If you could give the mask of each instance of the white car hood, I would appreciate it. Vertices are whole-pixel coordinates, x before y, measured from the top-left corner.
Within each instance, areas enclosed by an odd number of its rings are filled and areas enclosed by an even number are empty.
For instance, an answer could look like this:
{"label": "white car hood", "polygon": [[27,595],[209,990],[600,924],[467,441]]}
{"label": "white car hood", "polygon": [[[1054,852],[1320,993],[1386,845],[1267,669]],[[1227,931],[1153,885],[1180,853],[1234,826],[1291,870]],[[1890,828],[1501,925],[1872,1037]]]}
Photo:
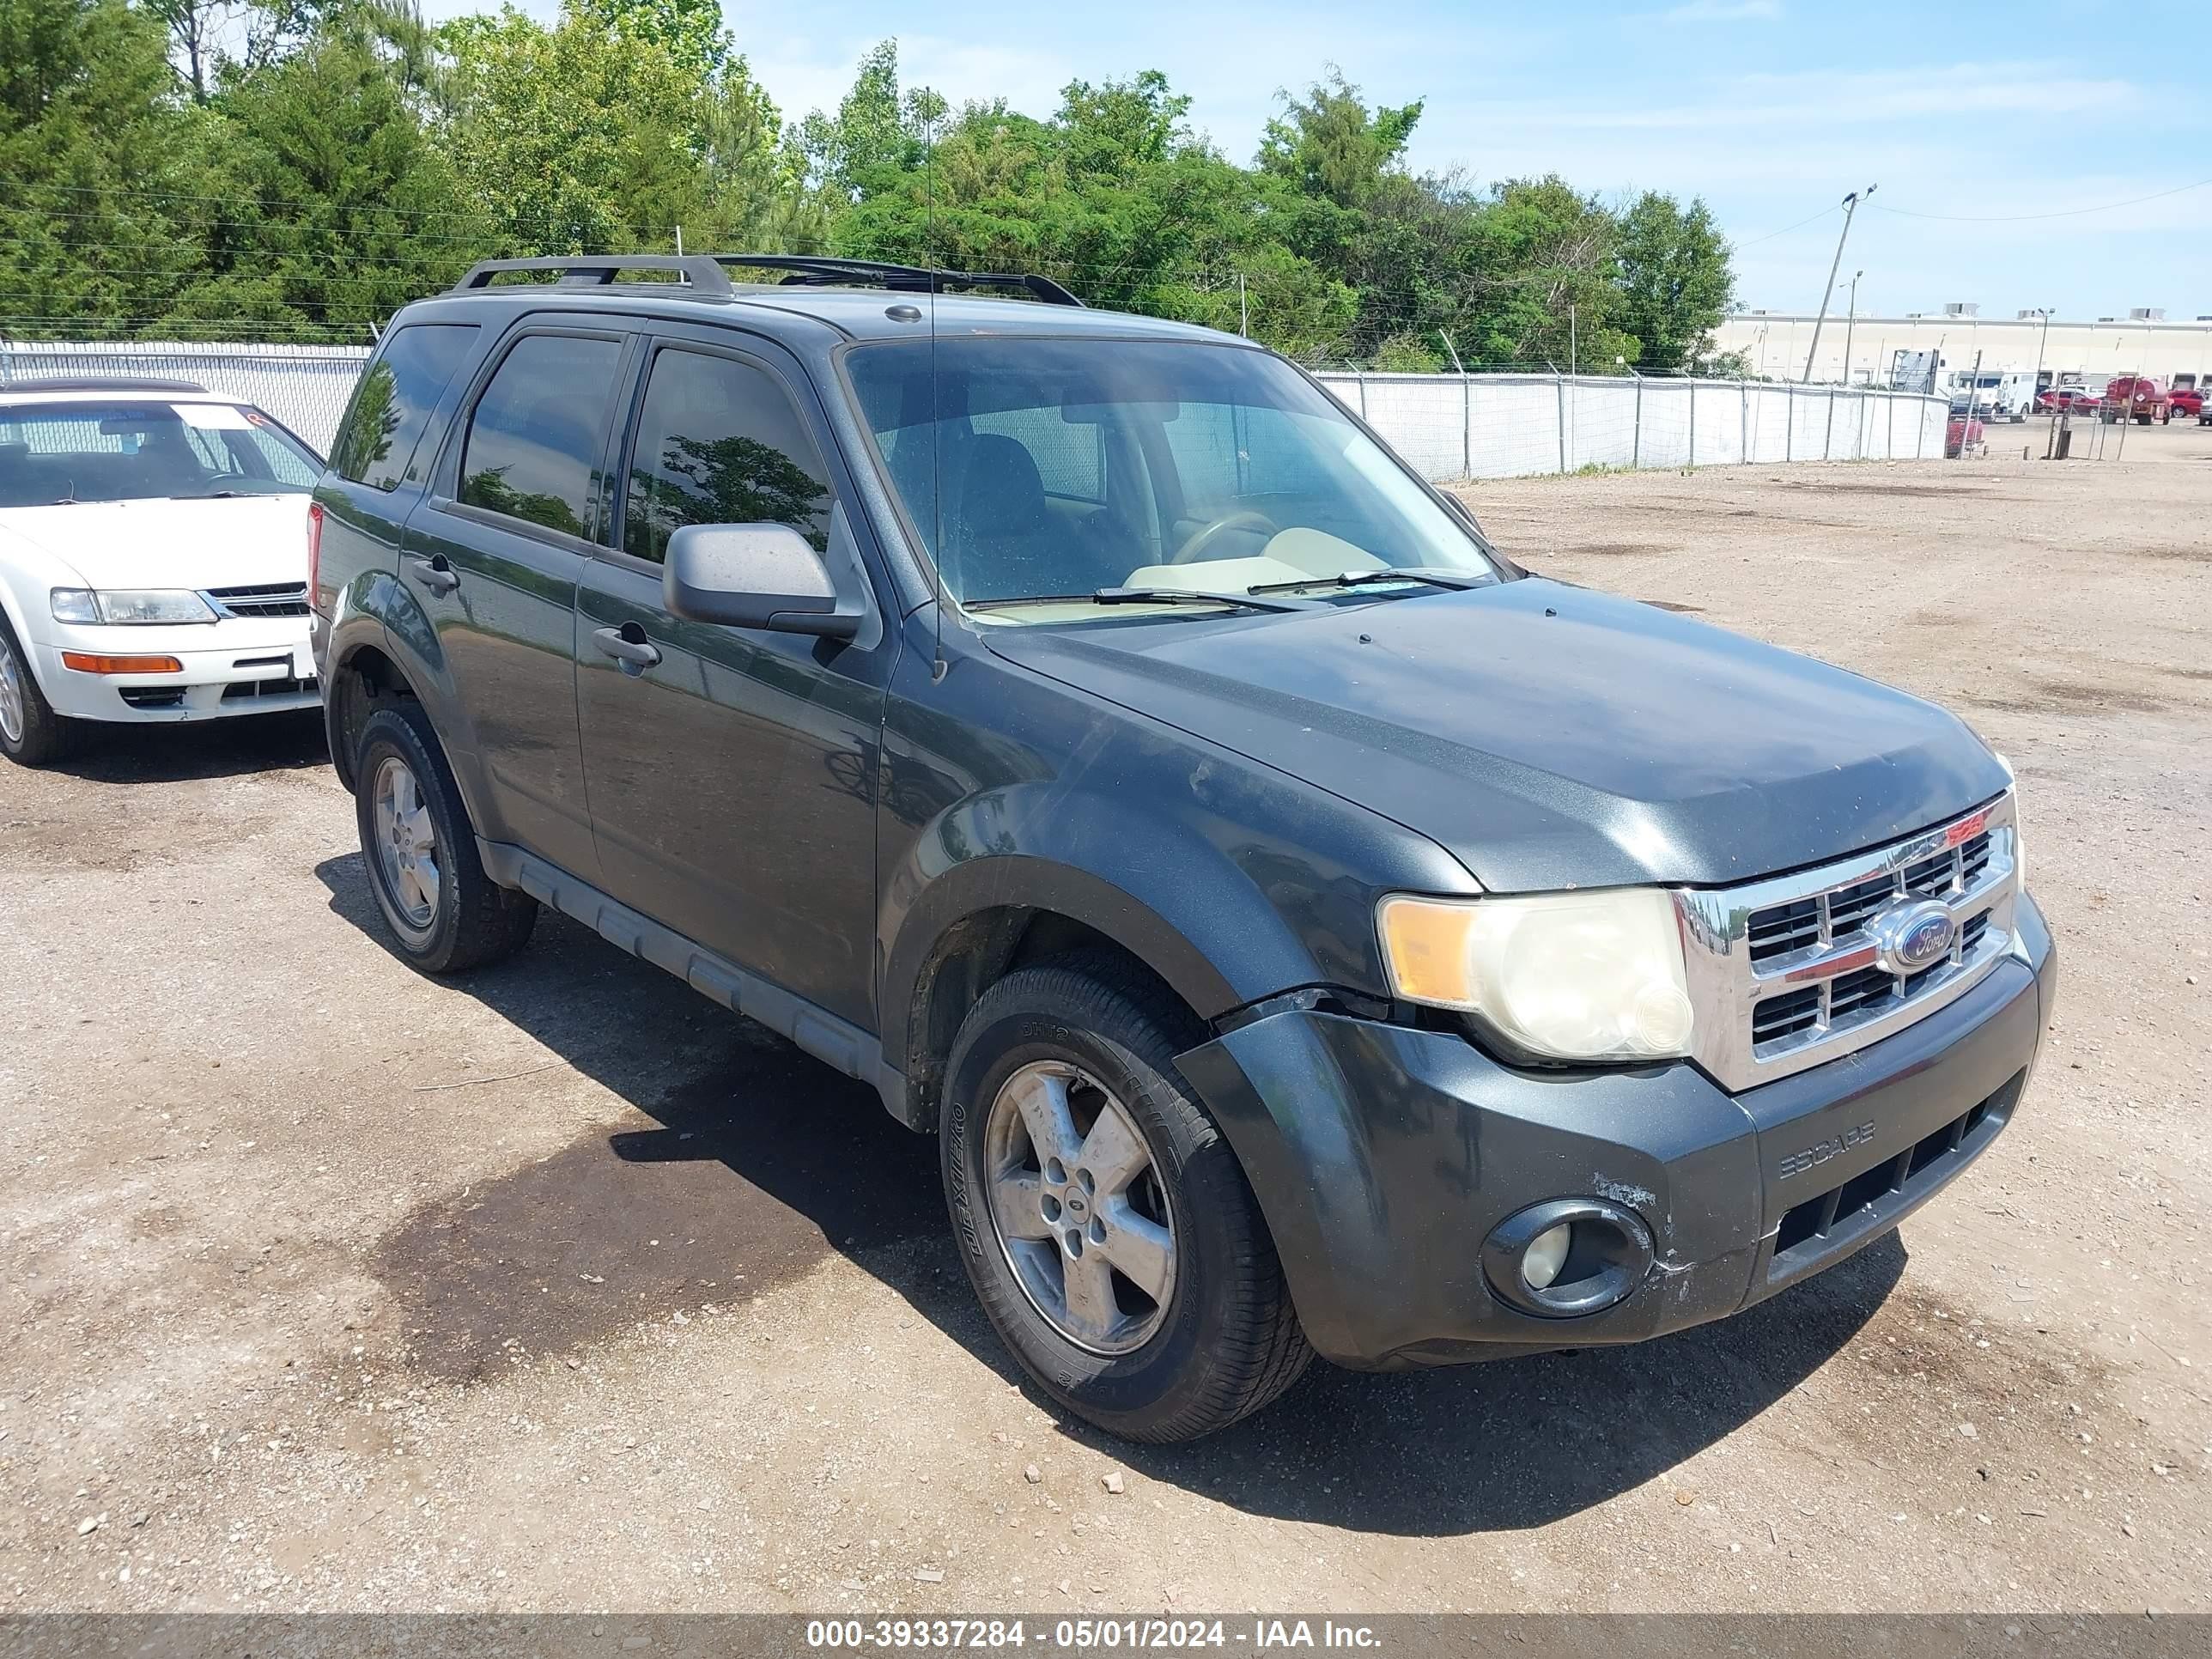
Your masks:
{"label": "white car hood", "polygon": [[308,495],[292,495],[206,500],[83,502],[0,510],[0,526],[75,569],[85,586],[96,588],[204,589],[304,581],[307,574],[306,521]]}

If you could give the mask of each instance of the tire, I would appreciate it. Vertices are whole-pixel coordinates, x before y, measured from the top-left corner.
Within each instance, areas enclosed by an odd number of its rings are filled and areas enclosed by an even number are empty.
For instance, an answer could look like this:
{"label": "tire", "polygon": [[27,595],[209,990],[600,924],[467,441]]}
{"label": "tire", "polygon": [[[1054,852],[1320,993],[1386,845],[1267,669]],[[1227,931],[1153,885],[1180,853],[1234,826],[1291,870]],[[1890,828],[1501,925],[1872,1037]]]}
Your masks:
{"label": "tire", "polygon": [[28,653],[20,645],[4,616],[0,616],[0,754],[28,769],[46,766],[65,757],[74,748],[81,724],[57,714],[39,684]]}
{"label": "tire", "polygon": [[424,973],[441,975],[484,965],[511,955],[528,939],[538,915],[535,900],[494,884],[483,868],[465,805],[428,717],[416,702],[399,702],[373,714],[362,728],[355,771],[357,824],[370,884],[400,956]]}
{"label": "tire", "polygon": [[[1159,1444],[1189,1440],[1221,1429],[1269,1404],[1299,1376],[1310,1359],[1265,1220],[1232,1150],[1175,1069],[1174,1054],[1205,1036],[1188,1010],[1136,974],[1109,959],[1079,957],[1018,970],[989,988],[965,1019],[950,1054],[941,1116],[940,1162],[955,1237],[971,1282],[998,1335],[1043,1391],[1074,1413],[1124,1438]],[[1068,1328],[1084,1322],[1069,1300],[1070,1219],[1096,1263],[1106,1258],[1108,1322],[1090,1322],[1081,1340]],[[1055,1188],[1051,1159],[1009,1101],[1051,1097],[1056,1082],[1064,1121],[1083,1133]],[[987,1170],[1033,1170],[1038,1180],[1011,1202]],[[1111,1111],[1142,1145],[1116,1159],[1113,1136],[1098,1133]],[[1157,1301],[1121,1271],[1125,1261],[1165,1291]],[[1133,1181],[1112,1174],[1140,1155],[1149,1164]],[[1162,1237],[1170,1279],[1152,1273]],[[1000,1213],[1019,1216],[1011,1240]],[[1055,1264],[1062,1294],[1051,1296]]]}

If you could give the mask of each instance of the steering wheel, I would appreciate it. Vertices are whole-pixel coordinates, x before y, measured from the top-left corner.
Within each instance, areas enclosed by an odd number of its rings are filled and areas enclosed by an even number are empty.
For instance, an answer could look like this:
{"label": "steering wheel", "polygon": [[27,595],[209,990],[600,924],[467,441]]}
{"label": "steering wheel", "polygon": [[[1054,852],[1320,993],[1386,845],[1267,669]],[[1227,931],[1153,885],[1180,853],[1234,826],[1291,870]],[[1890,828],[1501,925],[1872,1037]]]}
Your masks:
{"label": "steering wheel", "polygon": [[1243,510],[1225,515],[1200,528],[1177,550],[1170,562],[1177,565],[1194,563],[1223,535],[1233,530],[1248,529],[1264,532],[1272,538],[1279,527],[1264,514],[1253,510]]}

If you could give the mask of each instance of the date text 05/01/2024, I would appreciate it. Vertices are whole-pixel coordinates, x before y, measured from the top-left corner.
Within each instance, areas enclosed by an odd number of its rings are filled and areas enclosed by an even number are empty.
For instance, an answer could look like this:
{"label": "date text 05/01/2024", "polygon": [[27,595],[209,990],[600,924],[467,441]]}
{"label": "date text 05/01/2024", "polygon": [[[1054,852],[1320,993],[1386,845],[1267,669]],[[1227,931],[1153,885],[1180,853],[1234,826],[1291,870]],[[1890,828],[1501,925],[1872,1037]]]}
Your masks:
{"label": "date text 05/01/2024", "polygon": [[1078,1618],[1034,1626],[1021,1619],[820,1620],[808,1621],[805,1637],[808,1647],[824,1650],[992,1650],[1030,1647],[1072,1651],[1239,1648],[1255,1654],[1307,1649],[1374,1650],[1382,1644],[1370,1626],[1293,1619],[1257,1619],[1241,1629],[1218,1619]]}

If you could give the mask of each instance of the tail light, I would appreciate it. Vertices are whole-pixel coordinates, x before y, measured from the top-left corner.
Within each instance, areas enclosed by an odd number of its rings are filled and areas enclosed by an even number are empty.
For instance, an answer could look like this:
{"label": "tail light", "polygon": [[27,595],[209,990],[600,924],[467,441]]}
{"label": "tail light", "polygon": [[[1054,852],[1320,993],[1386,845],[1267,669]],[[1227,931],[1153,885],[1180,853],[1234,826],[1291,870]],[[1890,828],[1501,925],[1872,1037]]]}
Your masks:
{"label": "tail light", "polygon": [[320,593],[319,574],[319,548],[324,520],[324,508],[320,501],[311,501],[308,506],[307,531],[307,596],[311,606],[319,606]]}

